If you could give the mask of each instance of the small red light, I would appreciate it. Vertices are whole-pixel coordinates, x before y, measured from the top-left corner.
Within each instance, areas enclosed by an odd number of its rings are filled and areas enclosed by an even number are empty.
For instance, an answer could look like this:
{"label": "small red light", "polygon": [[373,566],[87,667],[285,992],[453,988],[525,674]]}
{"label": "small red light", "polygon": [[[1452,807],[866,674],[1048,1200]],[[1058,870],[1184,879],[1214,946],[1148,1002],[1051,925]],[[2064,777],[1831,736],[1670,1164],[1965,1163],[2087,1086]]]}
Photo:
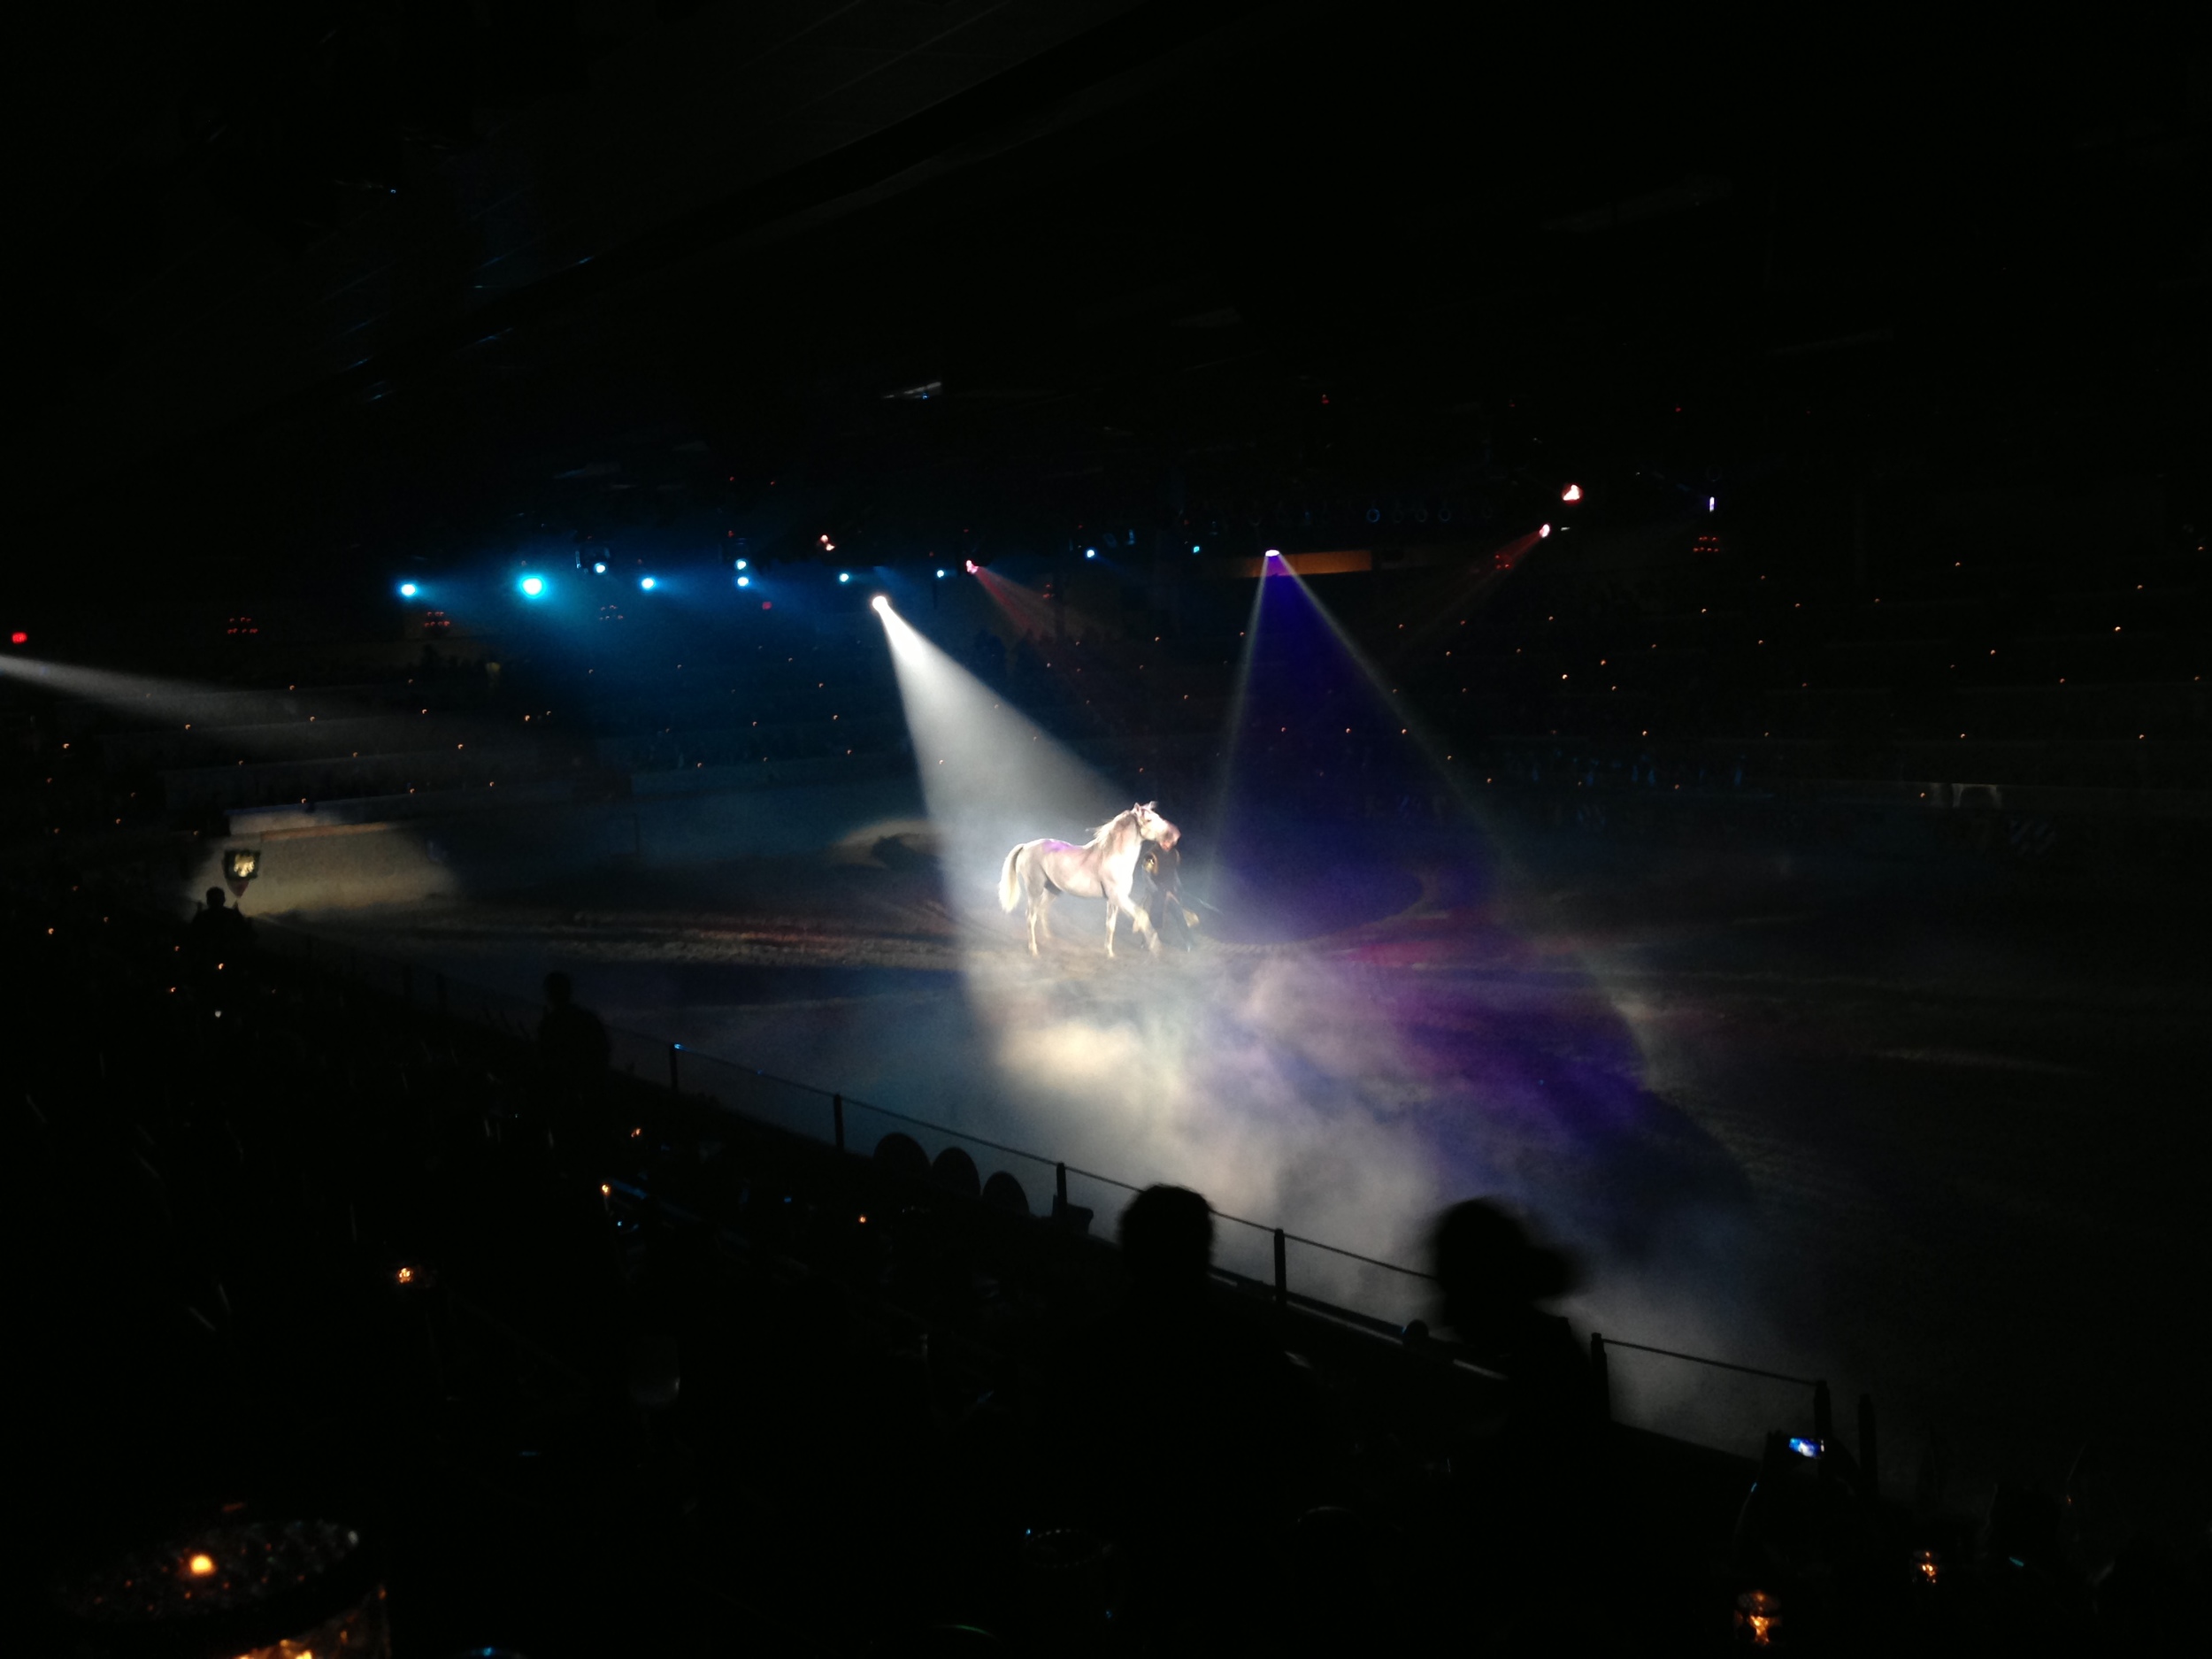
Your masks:
{"label": "small red light", "polygon": [[763,601],[761,604],[761,608],[764,611],[772,610],[772,603],[768,601]]}
{"label": "small red light", "polygon": [[17,645],[27,644],[28,636],[27,632],[19,630],[12,633],[10,638],[11,643]]}

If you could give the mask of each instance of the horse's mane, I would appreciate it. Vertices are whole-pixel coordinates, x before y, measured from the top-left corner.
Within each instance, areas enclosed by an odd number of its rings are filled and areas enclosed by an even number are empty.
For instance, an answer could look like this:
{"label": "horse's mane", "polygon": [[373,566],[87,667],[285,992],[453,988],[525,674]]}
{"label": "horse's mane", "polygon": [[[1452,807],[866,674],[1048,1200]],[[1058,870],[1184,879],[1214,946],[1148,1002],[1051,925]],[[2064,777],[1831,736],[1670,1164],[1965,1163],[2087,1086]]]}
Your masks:
{"label": "horse's mane", "polygon": [[1122,820],[1133,818],[1140,809],[1133,807],[1129,809],[1125,809],[1094,829],[1087,845],[1095,847],[1102,845],[1109,834]]}

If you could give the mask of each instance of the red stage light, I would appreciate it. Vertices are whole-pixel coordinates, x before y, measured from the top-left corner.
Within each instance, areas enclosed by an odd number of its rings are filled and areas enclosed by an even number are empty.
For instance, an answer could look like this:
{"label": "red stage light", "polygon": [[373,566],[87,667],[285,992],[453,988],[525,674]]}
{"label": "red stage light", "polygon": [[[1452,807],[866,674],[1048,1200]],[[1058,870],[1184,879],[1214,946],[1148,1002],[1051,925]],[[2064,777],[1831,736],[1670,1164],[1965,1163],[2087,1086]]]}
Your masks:
{"label": "red stage light", "polygon": [[974,574],[979,572],[979,567],[976,561],[969,559],[964,561],[964,568],[968,573]]}
{"label": "red stage light", "polygon": [[1538,534],[1540,538],[1548,537],[1551,534],[1552,526],[1547,523],[1541,526]]}
{"label": "red stage light", "polygon": [[1563,488],[1561,498],[1563,502],[1571,503],[1578,502],[1583,498],[1583,493],[1579,484],[1569,483]]}
{"label": "red stage light", "polygon": [[12,633],[10,639],[12,644],[21,645],[27,643],[28,635],[27,632],[18,630]]}

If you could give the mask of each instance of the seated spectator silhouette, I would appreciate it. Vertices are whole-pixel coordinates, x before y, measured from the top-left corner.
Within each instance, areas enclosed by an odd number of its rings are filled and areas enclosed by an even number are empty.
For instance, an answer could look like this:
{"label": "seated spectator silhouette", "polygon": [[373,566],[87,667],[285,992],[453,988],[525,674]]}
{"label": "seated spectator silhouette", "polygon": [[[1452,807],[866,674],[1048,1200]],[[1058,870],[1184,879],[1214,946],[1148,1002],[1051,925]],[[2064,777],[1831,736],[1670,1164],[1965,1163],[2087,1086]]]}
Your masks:
{"label": "seated spectator silhouette", "polygon": [[1538,1305],[1572,1289],[1576,1273],[1567,1256],[1532,1242],[1519,1219],[1494,1202],[1474,1199],[1446,1210],[1432,1233],[1432,1263],[1441,1296],[1440,1316],[1473,1362],[1502,1376],[1502,1417],[1463,1436],[1450,1457],[1452,1486],[1479,1566],[1500,1590],[1496,1607],[1502,1615],[1538,1600],[1562,1563],[1572,1559],[1592,1506],[1591,1491],[1602,1409],[1593,1368],[1566,1320]]}
{"label": "seated spectator silhouette", "polygon": [[244,961],[253,949],[252,926],[238,910],[227,904],[224,887],[211,887],[206,890],[204,907],[192,918],[187,931],[188,948],[196,957],[208,964],[227,961]]}
{"label": "seated spectator silhouette", "polygon": [[543,982],[547,1008],[538,1028],[537,1043],[556,1138],[571,1141],[604,1141],[611,1129],[611,1120],[605,1120],[603,1096],[603,1081],[609,1067],[610,1046],[604,1025],[595,1014],[574,1003],[572,980],[564,972],[549,972]]}
{"label": "seated spectator silhouette", "polygon": [[1533,1243],[1518,1218],[1491,1200],[1471,1200],[1446,1210],[1432,1233],[1432,1264],[1440,1294],[1442,1319],[1478,1363],[1507,1376],[1513,1413],[1525,1421],[1588,1426],[1595,1406],[1594,1384],[1586,1357],[1565,1320],[1537,1305],[1573,1289],[1576,1271],[1566,1256]]}
{"label": "seated spectator silhouette", "polygon": [[1097,1521],[1127,1549],[1151,1629],[1184,1634],[1246,1618],[1236,1597],[1249,1595],[1266,1531],[1286,1512],[1279,1489],[1294,1400],[1294,1373],[1279,1348],[1209,1297],[1213,1218],[1203,1197],[1186,1188],[1156,1185],[1138,1194],[1123,1212],[1119,1230],[1127,1289],[1118,1309],[1071,1357],[1065,1431],[1072,1455],[1087,1458]]}
{"label": "seated spectator silhouette", "polygon": [[938,1188],[954,1196],[969,1199],[979,1198],[980,1191],[979,1175],[972,1158],[963,1149],[953,1146],[941,1152],[931,1166],[931,1180]]}
{"label": "seated spectator silhouette", "polygon": [[894,1131],[886,1134],[879,1141],[872,1156],[877,1170],[898,1181],[919,1181],[927,1179],[931,1166],[926,1154],[918,1142],[904,1133]]}

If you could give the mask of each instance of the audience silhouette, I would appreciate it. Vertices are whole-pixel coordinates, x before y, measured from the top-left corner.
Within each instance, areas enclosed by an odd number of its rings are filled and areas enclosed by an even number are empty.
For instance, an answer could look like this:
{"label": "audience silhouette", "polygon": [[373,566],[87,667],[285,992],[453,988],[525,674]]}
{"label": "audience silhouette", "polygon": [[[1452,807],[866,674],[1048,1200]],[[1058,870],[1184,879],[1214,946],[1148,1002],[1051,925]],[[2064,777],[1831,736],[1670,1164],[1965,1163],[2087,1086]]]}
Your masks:
{"label": "audience silhouette", "polygon": [[1533,1242],[1521,1221],[1495,1201],[1479,1199],[1456,1203],[1443,1212],[1431,1233],[1432,1266],[1439,1286],[1441,1317],[1470,1360],[1501,1377],[1498,1415],[1482,1423],[1463,1425],[1448,1463],[1449,1490],[1475,1573],[1488,1583],[1490,1608],[1509,1624],[1565,1589],[1560,1578],[1579,1555],[1596,1503],[1593,1491],[1602,1407],[1593,1366],[1565,1319],[1540,1305],[1574,1288],[1577,1271],[1565,1255]]}
{"label": "audience silhouette", "polygon": [[227,901],[224,888],[219,886],[206,889],[204,907],[193,917],[188,927],[188,945],[196,958],[207,964],[244,959],[253,948],[251,923]]}
{"label": "audience silhouette", "polygon": [[1203,1197],[1181,1187],[1153,1186],[1132,1199],[1118,1223],[1125,1288],[1119,1303],[1071,1356],[1067,1421],[1062,1425],[1069,1453],[1103,1505],[1096,1523],[1128,1551],[1133,1611],[1171,1641],[1248,1626],[1270,1533],[1290,1512],[1280,1480],[1297,1414],[1294,1372],[1279,1347],[1249,1323],[1226,1317],[1208,1294],[1214,1218]]}

